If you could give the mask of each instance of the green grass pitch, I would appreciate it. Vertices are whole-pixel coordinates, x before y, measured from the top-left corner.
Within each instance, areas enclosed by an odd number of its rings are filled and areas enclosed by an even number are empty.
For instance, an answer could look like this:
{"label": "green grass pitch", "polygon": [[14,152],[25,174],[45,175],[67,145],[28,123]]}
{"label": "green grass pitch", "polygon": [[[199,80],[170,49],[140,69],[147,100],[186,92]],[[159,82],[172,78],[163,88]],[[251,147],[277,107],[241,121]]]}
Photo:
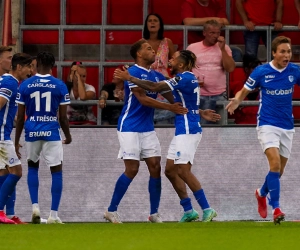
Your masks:
{"label": "green grass pitch", "polygon": [[286,250],[300,248],[300,223],[294,222],[284,222],[276,226],[271,222],[213,222],[209,223],[193,222],[191,223],[164,223],[160,224],[140,223],[125,223],[121,224],[99,223],[67,223],[63,225],[48,225],[44,224],[38,225],[6,225],[0,224],[0,232],[1,236],[0,245],[0,250],[36,250],[58,250],[62,249],[67,250],[86,250],[99,249],[108,250],[112,249],[119,250],[170,250],[211,249],[281,249]]}

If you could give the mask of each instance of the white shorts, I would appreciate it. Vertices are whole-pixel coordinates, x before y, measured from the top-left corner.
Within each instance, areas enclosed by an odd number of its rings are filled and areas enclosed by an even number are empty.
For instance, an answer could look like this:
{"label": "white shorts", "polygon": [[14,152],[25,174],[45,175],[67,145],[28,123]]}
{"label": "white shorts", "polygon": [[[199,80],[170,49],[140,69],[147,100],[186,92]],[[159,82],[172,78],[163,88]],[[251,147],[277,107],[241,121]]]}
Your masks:
{"label": "white shorts", "polygon": [[280,155],[288,159],[291,153],[293,136],[295,132],[294,128],[291,130],[287,130],[273,126],[268,125],[257,127],[258,139],[264,152],[269,148],[275,147],[279,149],[279,151]]}
{"label": "white shorts", "polygon": [[139,133],[137,132],[118,132],[118,137],[120,145],[120,148],[118,156],[119,159],[130,159],[139,161],[145,158],[156,157],[161,157],[161,149],[160,144],[155,131]]}
{"label": "white shorts", "polygon": [[14,142],[6,140],[8,141],[1,141],[0,144],[1,155],[0,159],[1,159],[0,169],[5,169],[5,166],[11,167],[19,165],[21,165],[21,161],[18,158],[16,154],[15,148],[13,143]]}
{"label": "white shorts", "polygon": [[50,167],[56,166],[61,164],[63,160],[63,152],[62,141],[51,141],[37,140],[39,141],[30,142],[26,142],[27,158],[27,160],[32,160],[30,161],[36,162],[40,159],[40,155],[42,154],[44,159],[47,166]]}
{"label": "white shorts", "polygon": [[202,137],[202,133],[199,133],[195,134],[186,134],[174,136],[170,144],[167,156],[167,159],[175,160],[174,161],[175,164],[187,164],[189,161],[192,165],[193,163],[194,157],[198,146],[200,142]]}

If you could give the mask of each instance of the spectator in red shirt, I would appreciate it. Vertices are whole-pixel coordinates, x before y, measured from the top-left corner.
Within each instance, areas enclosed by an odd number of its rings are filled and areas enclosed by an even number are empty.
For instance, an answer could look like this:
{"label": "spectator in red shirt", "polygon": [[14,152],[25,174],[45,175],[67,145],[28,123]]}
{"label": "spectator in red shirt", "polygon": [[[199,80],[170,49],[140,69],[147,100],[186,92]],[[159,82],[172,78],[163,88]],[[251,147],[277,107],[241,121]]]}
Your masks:
{"label": "spectator in red shirt", "polygon": [[[233,98],[238,91],[243,87],[245,82],[248,78],[249,76],[257,66],[261,65],[261,63],[257,58],[252,55],[249,55],[245,54],[243,58],[243,67],[245,75],[245,80],[243,81],[235,81],[230,83],[230,98]],[[233,116],[236,124],[257,124],[257,118],[258,106],[241,106],[235,111]],[[249,93],[245,100],[259,100],[259,93],[258,89]]]}
{"label": "spectator in red shirt", "polygon": [[[281,0],[236,0],[236,7],[243,21],[244,25],[248,29],[244,32],[245,48],[245,54],[251,54],[257,57],[258,47],[260,42],[260,38],[262,38],[264,44],[266,45],[267,33],[266,31],[255,31],[255,26],[260,26],[273,25],[275,31],[278,31],[282,29],[282,25],[283,1]],[[272,42],[277,36],[279,32],[273,32],[271,38]]]}
{"label": "spectator in red shirt", "polygon": [[[181,13],[182,21],[184,25],[197,26],[203,26],[208,20],[213,20],[217,21],[220,25],[222,27],[230,24],[227,17],[226,13],[226,9],[225,0],[185,0],[181,7]],[[190,31],[188,38],[188,44],[199,42],[199,41],[204,39],[203,35],[198,31]],[[242,53],[241,49],[235,46],[231,46],[233,60],[238,62],[242,61]]]}

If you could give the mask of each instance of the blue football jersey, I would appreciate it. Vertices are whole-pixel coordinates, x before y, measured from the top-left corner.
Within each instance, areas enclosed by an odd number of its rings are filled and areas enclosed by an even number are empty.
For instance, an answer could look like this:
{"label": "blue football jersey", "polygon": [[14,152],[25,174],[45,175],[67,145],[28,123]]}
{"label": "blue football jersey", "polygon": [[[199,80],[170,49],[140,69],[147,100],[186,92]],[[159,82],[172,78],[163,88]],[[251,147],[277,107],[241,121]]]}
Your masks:
{"label": "blue football jersey", "polygon": [[199,107],[200,101],[200,90],[198,80],[195,75],[191,72],[186,71],[188,72],[178,73],[175,77],[165,81],[169,86],[172,90],[174,97],[174,101],[182,103],[183,107],[188,108],[188,114],[182,115],[176,114],[175,121],[175,135],[186,134],[192,134],[201,133],[202,129],[200,123]]}
{"label": "blue football jersey", "polygon": [[57,113],[60,105],[65,105],[70,104],[69,94],[66,86],[62,81],[48,74],[44,75],[36,74],[36,75],[28,79],[21,83],[16,101],[19,104],[25,105],[27,118],[25,124],[25,140],[30,142],[39,140],[52,141],[57,141],[61,139],[59,128],[60,128]]}
{"label": "blue football jersey", "polygon": [[300,84],[300,71],[298,66],[290,62],[287,67],[282,70],[279,70],[274,67],[272,63],[268,63],[257,67],[249,77],[244,86],[247,90],[253,90],[256,88],[260,88],[260,95],[258,115],[258,126],[270,125],[289,130],[294,128],[294,121],[292,111],[292,97],[295,84]]}
{"label": "blue football jersey", "polygon": [[10,136],[13,128],[13,124],[17,109],[17,105],[15,102],[17,94],[18,88],[18,81],[16,78],[9,74],[4,74],[4,75],[0,77],[0,96],[6,99],[7,99],[7,101],[5,105],[1,108],[0,113],[0,125],[1,123],[0,139],[1,141],[10,140],[12,140]]}
{"label": "blue football jersey", "polygon": [[[123,132],[148,132],[154,130],[154,124],[153,120],[154,114],[154,108],[148,107],[141,104],[135,96],[131,90],[132,89],[138,87],[136,84],[130,82],[124,81],[124,105],[120,116],[118,122],[118,131]],[[158,82],[166,79],[162,74],[151,69],[147,69],[137,65],[134,65],[128,69],[131,76],[141,79],[156,82]],[[157,92],[146,91],[146,95],[154,99],[158,98],[157,97]]]}

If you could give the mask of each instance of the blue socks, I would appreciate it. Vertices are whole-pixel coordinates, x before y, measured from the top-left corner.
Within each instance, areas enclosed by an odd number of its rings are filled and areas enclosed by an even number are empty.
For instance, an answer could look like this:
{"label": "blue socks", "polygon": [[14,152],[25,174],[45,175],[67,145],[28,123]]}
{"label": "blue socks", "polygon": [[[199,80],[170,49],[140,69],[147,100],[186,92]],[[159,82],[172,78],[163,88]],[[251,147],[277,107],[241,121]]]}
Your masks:
{"label": "blue socks", "polygon": [[201,189],[199,190],[195,192],[194,191],[194,195],[198,203],[202,209],[202,210],[210,208],[210,207],[207,200],[205,195],[203,189]]}
{"label": "blue socks", "polygon": [[59,172],[51,173],[52,175],[52,182],[51,191],[52,197],[51,210],[58,211],[58,209],[60,202],[62,194],[63,184],[62,175],[62,171]]}
{"label": "blue socks", "polygon": [[13,174],[8,174],[5,180],[2,184],[0,192],[0,210],[4,210],[4,206],[6,205],[8,200],[13,193],[15,189],[15,187],[17,183],[21,177],[18,176]]}
{"label": "blue socks", "polygon": [[39,183],[38,172],[39,168],[33,167],[28,167],[28,169],[27,182],[30,196],[32,204],[38,203],[38,195]]}
{"label": "blue socks", "polygon": [[[10,197],[9,198],[6,204],[6,214],[9,215],[15,215],[15,209],[14,211],[15,205],[16,194],[16,190],[14,187],[14,190]],[[4,182],[8,176],[8,173],[7,175],[1,176],[0,177],[0,190],[1,188],[1,187]]]}
{"label": "blue socks", "polygon": [[192,211],[193,208],[191,203],[191,199],[189,197],[184,199],[183,198],[180,202],[180,205],[183,207],[184,211],[185,212]]}
{"label": "blue socks", "polygon": [[154,178],[150,176],[149,182],[148,189],[150,196],[150,215],[157,213],[160,201],[161,193],[161,177],[157,178]]}
{"label": "blue socks", "polygon": [[262,197],[266,197],[269,191],[267,183],[267,178],[268,174],[265,179],[265,181],[263,185],[260,190],[260,194]]}
{"label": "blue socks", "polygon": [[112,198],[110,206],[109,205],[108,210],[109,212],[113,212],[117,211],[118,206],[127,190],[132,181],[133,180],[129,178],[123,173],[119,178],[116,183],[114,192]]}
{"label": "blue socks", "polygon": [[270,171],[267,176],[266,178],[267,180],[267,185],[270,195],[270,199],[269,203],[272,207],[274,209],[279,207],[280,189],[280,173],[278,172],[272,172]]}

